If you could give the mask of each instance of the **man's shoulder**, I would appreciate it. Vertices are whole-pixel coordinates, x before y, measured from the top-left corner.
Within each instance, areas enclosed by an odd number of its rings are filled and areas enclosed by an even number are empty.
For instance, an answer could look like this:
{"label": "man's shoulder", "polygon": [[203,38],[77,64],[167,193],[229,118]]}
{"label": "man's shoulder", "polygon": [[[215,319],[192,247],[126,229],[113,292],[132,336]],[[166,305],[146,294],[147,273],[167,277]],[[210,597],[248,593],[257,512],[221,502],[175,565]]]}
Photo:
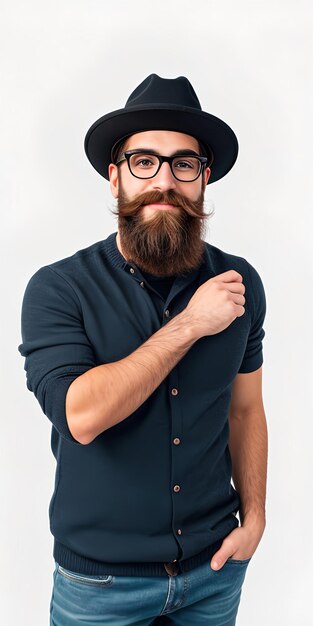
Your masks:
{"label": "man's shoulder", "polygon": [[49,288],[57,288],[62,290],[67,283],[73,286],[82,280],[89,284],[85,279],[87,274],[89,279],[99,271],[99,258],[105,246],[105,240],[100,240],[88,246],[82,248],[67,256],[55,261],[49,262],[35,270],[27,280],[25,293],[30,295],[35,292],[42,293],[46,293]]}
{"label": "man's shoulder", "polygon": [[242,256],[224,250],[207,242],[205,242],[207,257],[212,266],[212,270],[217,274],[230,269],[233,269],[240,272],[242,270],[246,271],[248,262],[246,258]]}
{"label": "man's shoulder", "polygon": [[242,275],[244,284],[250,284],[254,292],[259,292],[264,299],[264,286],[260,275],[254,264],[245,257],[224,250],[205,241],[206,247],[207,262],[212,276],[214,276],[233,269]]}
{"label": "man's shoulder", "polygon": [[86,262],[88,263],[88,259],[92,259],[92,257],[99,254],[103,248],[106,240],[100,240],[86,247],[82,248],[67,256],[47,264],[45,267],[48,267],[53,270],[58,271],[74,268]]}

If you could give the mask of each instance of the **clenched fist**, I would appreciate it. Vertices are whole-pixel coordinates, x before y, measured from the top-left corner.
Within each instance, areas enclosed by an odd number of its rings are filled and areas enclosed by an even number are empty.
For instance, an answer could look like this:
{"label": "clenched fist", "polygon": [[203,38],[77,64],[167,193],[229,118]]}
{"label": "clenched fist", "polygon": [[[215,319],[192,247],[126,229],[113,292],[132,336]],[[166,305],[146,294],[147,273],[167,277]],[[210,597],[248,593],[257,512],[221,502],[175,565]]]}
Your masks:
{"label": "clenched fist", "polygon": [[241,274],[234,270],[229,270],[208,280],[199,287],[191,298],[185,310],[189,312],[199,338],[206,335],[213,335],[222,331],[226,328],[238,317],[242,316],[245,312],[244,303],[245,305],[245,287],[243,283]]}

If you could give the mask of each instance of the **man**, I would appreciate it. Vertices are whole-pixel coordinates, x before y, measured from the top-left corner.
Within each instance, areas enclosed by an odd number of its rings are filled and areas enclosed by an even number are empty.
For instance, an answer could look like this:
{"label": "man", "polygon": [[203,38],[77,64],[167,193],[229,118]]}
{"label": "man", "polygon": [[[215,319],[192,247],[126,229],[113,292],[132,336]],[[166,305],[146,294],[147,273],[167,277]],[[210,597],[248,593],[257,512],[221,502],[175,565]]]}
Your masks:
{"label": "man", "polygon": [[223,251],[204,241],[204,194],[206,185],[223,177],[232,167],[239,151],[236,136],[226,123],[203,110],[187,78],[165,79],[151,73],[132,93],[124,108],[105,115],[92,125],[85,138],[85,152],[95,169],[107,180],[118,206],[118,232],[68,257],[39,269],[27,284],[22,307],[22,344],[17,348],[24,357],[28,389],[32,390],[52,423],[51,444],[57,463],[54,493],[49,506],[50,528],[54,538],[54,583],[50,606],[51,624],[65,626],[80,624],[146,625],[159,623],[234,626],[246,570],[265,529],[265,496],[267,453],[267,430],[262,398],[262,346],[266,305],[264,288],[258,272],[246,259]]}

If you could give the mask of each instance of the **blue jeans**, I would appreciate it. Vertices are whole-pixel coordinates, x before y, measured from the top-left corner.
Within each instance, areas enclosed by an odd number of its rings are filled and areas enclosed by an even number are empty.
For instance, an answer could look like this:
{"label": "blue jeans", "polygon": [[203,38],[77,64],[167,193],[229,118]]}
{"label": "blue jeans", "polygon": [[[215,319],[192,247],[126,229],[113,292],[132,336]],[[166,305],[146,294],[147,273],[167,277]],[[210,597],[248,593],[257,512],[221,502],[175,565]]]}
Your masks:
{"label": "blue jeans", "polygon": [[143,626],[167,624],[178,626],[234,626],[240,601],[241,591],[250,558],[244,560],[228,559],[222,568],[216,571],[211,568],[209,560],[188,572],[166,577],[156,576],[85,575],[65,569],[56,562],[53,574],[53,587],[50,605],[50,626],[76,626],[80,624],[87,626]]}

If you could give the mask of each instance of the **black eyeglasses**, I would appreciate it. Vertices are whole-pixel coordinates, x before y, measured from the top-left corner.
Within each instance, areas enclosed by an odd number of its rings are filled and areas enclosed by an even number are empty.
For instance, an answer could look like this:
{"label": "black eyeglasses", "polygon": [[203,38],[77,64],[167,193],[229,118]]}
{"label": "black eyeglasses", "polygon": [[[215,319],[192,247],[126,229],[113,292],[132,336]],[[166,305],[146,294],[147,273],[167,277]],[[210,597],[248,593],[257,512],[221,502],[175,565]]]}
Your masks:
{"label": "black eyeglasses", "polygon": [[209,158],[202,156],[196,156],[185,154],[173,156],[169,157],[147,152],[140,150],[129,150],[124,152],[121,158],[116,163],[116,165],[126,159],[129,169],[132,175],[141,179],[146,179],[154,177],[158,172],[163,162],[169,163],[173,176],[178,180],[182,182],[192,182],[198,178],[203,171]]}

